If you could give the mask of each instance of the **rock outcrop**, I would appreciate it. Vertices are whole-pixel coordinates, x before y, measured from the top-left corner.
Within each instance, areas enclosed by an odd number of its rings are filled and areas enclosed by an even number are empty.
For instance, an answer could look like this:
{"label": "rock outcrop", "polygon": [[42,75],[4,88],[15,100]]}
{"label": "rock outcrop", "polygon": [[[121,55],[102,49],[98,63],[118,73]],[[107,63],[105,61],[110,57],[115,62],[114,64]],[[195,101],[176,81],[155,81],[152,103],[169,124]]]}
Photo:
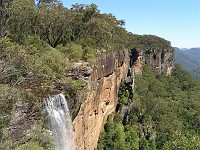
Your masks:
{"label": "rock outcrop", "polygon": [[128,81],[132,80],[134,86],[134,77],[130,78],[130,71],[133,76],[134,73],[138,74],[142,74],[142,69],[145,64],[149,65],[159,73],[163,72],[170,76],[173,66],[173,50],[162,50],[158,52],[152,50],[148,50],[133,49],[131,54],[127,51],[122,52],[118,52],[111,54],[107,54],[101,57],[96,60],[94,66],[89,74],[88,81],[89,92],[87,98],[81,106],[79,111],[73,122],[75,133],[75,141],[77,145],[77,150],[92,150],[96,149],[100,133],[102,131],[104,123],[106,122],[108,116],[114,112],[116,108],[118,97],[118,92],[120,84],[122,80]]}
{"label": "rock outcrop", "polygon": [[173,67],[174,63],[173,56],[174,54],[172,49],[167,50],[165,49],[161,50],[157,50],[149,49],[150,50],[133,49],[132,52],[132,56],[131,58],[134,63],[133,65],[135,73],[137,74],[141,74],[142,72],[143,65],[146,64],[150,66],[154,69],[159,73],[165,73],[166,75],[170,75],[172,72]]}
{"label": "rock outcrop", "polygon": [[12,115],[9,128],[9,132],[17,141],[24,142],[25,139],[23,139],[24,135],[24,132],[29,129],[30,129],[32,125],[33,125],[35,121],[38,116],[35,115],[38,113],[31,110],[27,103],[24,103],[20,102],[15,105],[15,111]]}
{"label": "rock outcrop", "polygon": [[118,91],[121,81],[126,78],[129,68],[129,54],[127,50],[123,52],[117,52],[113,54],[108,54],[99,58],[95,62],[93,70],[89,78],[89,93],[87,98],[83,104],[81,105],[80,110],[73,122],[74,126],[75,134],[75,141],[77,145],[77,150],[93,150],[96,148],[100,133],[102,131],[103,125],[107,119],[108,115],[112,114],[115,110],[117,104],[118,96]]}

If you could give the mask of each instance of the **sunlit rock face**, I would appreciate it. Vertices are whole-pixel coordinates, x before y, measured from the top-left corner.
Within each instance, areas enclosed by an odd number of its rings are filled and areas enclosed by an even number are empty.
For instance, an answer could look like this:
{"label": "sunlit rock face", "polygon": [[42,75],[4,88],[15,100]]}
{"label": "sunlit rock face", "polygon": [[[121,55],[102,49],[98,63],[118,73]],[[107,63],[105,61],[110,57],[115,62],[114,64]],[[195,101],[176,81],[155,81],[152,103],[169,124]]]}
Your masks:
{"label": "sunlit rock face", "polygon": [[[173,68],[173,51],[161,50],[160,52],[148,51],[136,49],[130,53],[127,51],[104,55],[96,60],[91,72],[88,78],[88,85],[89,91],[88,95],[86,99],[82,104],[78,113],[73,122],[75,133],[75,141],[78,150],[94,150],[97,146],[98,141],[101,130],[102,131],[104,123],[106,122],[108,116],[114,112],[116,108],[118,97],[118,91],[120,84],[123,79],[126,81],[131,79],[134,87],[134,74],[141,74],[144,64],[149,65],[159,73],[163,72],[170,76]],[[132,75],[130,78],[130,73]]]}
{"label": "sunlit rock face", "polygon": [[118,96],[118,92],[119,86],[122,80],[126,78],[129,68],[129,53],[126,51],[120,52],[105,55],[96,60],[93,68],[93,72],[91,74],[88,79],[89,91],[88,97],[85,101],[81,106],[80,110],[73,122],[74,126],[75,134],[75,140],[78,150],[93,150],[96,148],[100,133],[106,120],[108,116],[114,112],[117,104]]}

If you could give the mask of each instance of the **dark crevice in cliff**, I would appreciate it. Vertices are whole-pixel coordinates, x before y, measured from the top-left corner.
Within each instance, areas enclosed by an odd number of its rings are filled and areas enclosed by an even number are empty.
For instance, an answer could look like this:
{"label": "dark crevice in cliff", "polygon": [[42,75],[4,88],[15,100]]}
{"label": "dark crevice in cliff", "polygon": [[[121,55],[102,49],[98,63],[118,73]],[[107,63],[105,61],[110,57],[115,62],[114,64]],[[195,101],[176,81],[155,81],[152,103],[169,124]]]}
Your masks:
{"label": "dark crevice in cliff", "polygon": [[137,59],[138,59],[139,55],[139,51],[138,53],[137,49],[132,49],[130,53],[130,67],[132,67]]}

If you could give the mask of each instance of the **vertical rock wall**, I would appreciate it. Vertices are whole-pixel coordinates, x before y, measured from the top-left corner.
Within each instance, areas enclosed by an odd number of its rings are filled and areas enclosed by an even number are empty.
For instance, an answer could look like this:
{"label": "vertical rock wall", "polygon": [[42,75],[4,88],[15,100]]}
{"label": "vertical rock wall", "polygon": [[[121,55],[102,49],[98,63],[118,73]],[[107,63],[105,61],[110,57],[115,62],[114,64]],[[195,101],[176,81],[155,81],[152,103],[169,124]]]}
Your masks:
{"label": "vertical rock wall", "polygon": [[[173,65],[174,65],[173,56],[174,54],[172,49],[168,50],[162,49],[164,50],[158,50],[156,51],[152,49],[146,50],[137,49],[133,49],[132,52],[132,56],[131,58],[134,63],[133,65],[135,73],[137,74],[141,74],[142,72],[142,68],[144,64],[146,64],[150,66],[159,73],[166,73],[164,74],[169,75],[172,73]],[[137,54],[137,59],[135,60],[134,54]]]}
{"label": "vertical rock wall", "polygon": [[77,115],[73,122],[74,126],[75,134],[75,141],[77,145],[77,150],[93,150],[96,148],[100,133],[102,130],[104,124],[107,119],[108,115],[112,114],[115,110],[118,98],[118,90],[121,82],[123,78],[125,79],[127,75],[129,67],[129,54],[127,50],[123,52],[117,52],[113,54],[108,54],[103,56],[96,60],[91,74],[89,77],[89,93],[87,98],[81,106],[80,110]]}

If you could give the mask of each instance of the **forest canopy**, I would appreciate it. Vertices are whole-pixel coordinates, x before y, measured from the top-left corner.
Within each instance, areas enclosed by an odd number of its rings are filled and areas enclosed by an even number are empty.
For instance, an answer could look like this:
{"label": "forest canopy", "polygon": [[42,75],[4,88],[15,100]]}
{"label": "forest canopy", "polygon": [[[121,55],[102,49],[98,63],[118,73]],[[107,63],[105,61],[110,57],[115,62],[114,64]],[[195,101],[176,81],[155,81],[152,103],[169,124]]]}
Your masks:
{"label": "forest canopy", "polygon": [[80,45],[85,51],[89,53],[86,49],[89,48],[95,50],[89,55],[94,55],[103,49],[107,51],[130,49],[137,47],[161,49],[171,47],[170,42],[157,36],[149,35],[139,36],[141,35],[135,35],[127,31],[124,26],[125,22],[123,19],[119,20],[112,14],[102,14],[99,9],[97,5],[93,3],[89,5],[81,4],[74,4],[70,9],[63,6],[62,2],[55,0],[39,0],[36,5],[35,0],[9,0],[5,1],[1,1],[0,7],[1,7],[0,13],[1,17],[0,24],[0,37],[7,37],[20,44],[26,44],[30,37],[38,37],[39,39],[44,41],[54,48],[60,45],[65,46],[71,43],[75,43]]}

